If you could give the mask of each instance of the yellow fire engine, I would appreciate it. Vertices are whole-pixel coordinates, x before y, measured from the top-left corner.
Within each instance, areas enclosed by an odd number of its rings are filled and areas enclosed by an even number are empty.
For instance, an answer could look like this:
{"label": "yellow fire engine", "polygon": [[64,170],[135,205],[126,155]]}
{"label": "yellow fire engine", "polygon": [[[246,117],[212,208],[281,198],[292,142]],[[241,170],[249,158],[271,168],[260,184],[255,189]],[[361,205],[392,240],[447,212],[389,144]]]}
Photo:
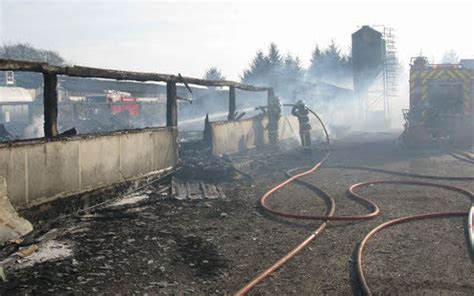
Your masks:
{"label": "yellow fire engine", "polygon": [[472,146],[474,137],[474,68],[471,60],[462,60],[460,64],[429,64],[425,56],[412,59],[410,70],[410,110],[404,110],[405,124],[405,130],[401,137],[403,144],[412,147],[421,147],[433,144],[460,147]]}

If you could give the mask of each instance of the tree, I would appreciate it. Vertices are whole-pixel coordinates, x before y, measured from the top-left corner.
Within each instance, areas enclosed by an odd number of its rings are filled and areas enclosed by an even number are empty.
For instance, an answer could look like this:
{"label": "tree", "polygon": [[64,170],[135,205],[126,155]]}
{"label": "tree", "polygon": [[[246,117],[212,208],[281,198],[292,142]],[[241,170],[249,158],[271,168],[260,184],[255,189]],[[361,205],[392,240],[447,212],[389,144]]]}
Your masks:
{"label": "tree", "polygon": [[308,74],[311,76],[316,76],[317,70],[317,66],[319,62],[322,58],[322,53],[318,45],[316,45],[316,46],[312,53],[310,61],[310,65],[308,69]]}
{"label": "tree", "polygon": [[225,80],[226,78],[222,73],[217,67],[210,67],[206,72],[203,78],[203,79],[208,80]]}
{"label": "tree", "polygon": [[257,51],[257,52],[250,65],[249,69],[245,70],[241,78],[243,83],[253,83],[257,84],[265,82],[268,76],[270,68],[270,63],[268,57],[265,56],[262,51]]}
{"label": "tree", "polygon": [[[65,60],[57,52],[50,50],[45,50],[36,48],[26,43],[18,43],[14,44],[0,46],[0,58],[37,62],[43,62],[54,65],[62,66],[66,64]],[[36,88],[41,87],[43,80],[42,76],[38,73],[26,72],[15,73],[16,85],[27,88]]]}
{"label": "tree", "polygon": [[446,50],[443,55],[442,60],[441,62],[447,64],[458,64],[460,59],[456,51],[452,49],[450,50]]}
{"label": "tree", "polygon": [[341,53],[341,51],[334,41],[332,41],[326,49],[322,50],[316,45],[316,46],[312,53],[311,62],[308,72],[308,76],[311,78],[332,83],[337,83],[341,81],[346,80],[352,77],[352,57],[349,55],[347,56]]}
{"label": "tree", "polygon": [[304,76],[305,72],[301,64],[300,58],[298,56],[294,58],[289,54],[287,54],[284,60],[284,67],[283,76],[288,80],[302,80]]}
{"label": "tree", "polygon": [[276,88],[280,82],[282,76],[284,71],[284,64],[282,56],[276,44],[275,43],[271,43],[268,50],[268,54],[266,55],[261,51],[257,52],[251,64],[249,69],[245,70],[241,78],[242,82],[247,83],[259,84],[263,84],[271,86]]}
{"label": "tree", "polygon": [[268,53],[266,56],[262,51],[258,51],[248,69],[246,69],[241,77],[242,82],[252,84],[256,84],[270,86],[280,93],[288,93],[292,85],[303,80],[305,72],[301,64],[299,57],[294,57],[289,54],[283,56],[275,43],[271,43],[268,48]]}
{"label": "tree", "polygon": [[282,58],[278,48],[276,44],[275,43],[271,43],[269,47],[268,60],[271,68],[273,68],[273,70],[278,70],[282,65]]}
{"label": "tree", "polygon": [[50,50],[45,50],[36,48],[27,43],[15,43],[17,44],[6,45],[0,46],[0,58],[9,59],[22,60],[36,62],[43,62],[48,63],[54,65],[65,65],[65,60],[57,52]]}
{"label": "tree", "polygon": [[343,59],[343,55],[342,57],[341,52],[337,45],[335,44],[334,40],[331,40],[331,42],[327,49],[326,48],[325,54],[327,59],[334,64],[339,64]]}

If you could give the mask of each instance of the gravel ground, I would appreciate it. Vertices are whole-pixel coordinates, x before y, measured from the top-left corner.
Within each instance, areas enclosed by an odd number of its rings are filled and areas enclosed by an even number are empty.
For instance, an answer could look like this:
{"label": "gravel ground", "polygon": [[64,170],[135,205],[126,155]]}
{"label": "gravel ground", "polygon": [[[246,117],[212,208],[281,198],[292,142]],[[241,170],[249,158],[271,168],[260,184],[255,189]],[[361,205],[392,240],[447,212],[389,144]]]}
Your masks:
{"label": "gravel ground", "polygon": [[[47,295],[60,294],[83,295],[223,295],[232,294],[307,237],[321,223],[276,218],[263,212],[258,205],[258,199],[267,190],[284,179],[284,172],[288,169],[313,163],[320,158],[321,154],[305,155],[292,151],[267,156],[257,153],[253,157],[248,170],[254,177],[253,186],[242,179],[231,182],[219,181],[227,198],[197,202],[181,201],[157,193],[153,186],[128,197],[129,200],[82,215],[56,221],[50,225],[52,238],[33,260],[25,259],[6,271],[9,282],[0,284],[0,295]],[[383,214],[378,218],[363,222],[331,222],[322,235],[300,254],[252,292],[255,295],[340,295],[361,294],[354,270],[354,255],[357,245],[367,232],[384,221],[402,216],[433,211],[468,210],[470,203],[465,197],[447,191],[423,187],[384,185],[361,190],[381,207]],[[466,218],[448,218],[413,222],[388,229],[378,234],[368,244],[365,260],[368,282],[375,294],[426,295],[474,295],[474,268],[467,249],[465,230]],[[442,175],[474,176],[474,168],[440,152],[411,152],[399,150],[389,135],[374,139],[372,135],[364,135],[364,142],[359,137],[337,142],[329,165],[361,165],[419,173]],[[348,186],[356,182],[379,179],[401,179],[394,176],[354,170],[324,168],[317,173],[304,179],[319,186],[332,195],[336,201],[336,215],[364,213],[368,210],[346,198],[345,192]],[[301,185],[292,185],[276,194],[271,203],[273,207],[303,213],[324,214],[325,203],[311,191]],[[438,181],[466,187],[474,191],[474,182],[460,181]],[[55,249],[60,256],[51,256]]]}

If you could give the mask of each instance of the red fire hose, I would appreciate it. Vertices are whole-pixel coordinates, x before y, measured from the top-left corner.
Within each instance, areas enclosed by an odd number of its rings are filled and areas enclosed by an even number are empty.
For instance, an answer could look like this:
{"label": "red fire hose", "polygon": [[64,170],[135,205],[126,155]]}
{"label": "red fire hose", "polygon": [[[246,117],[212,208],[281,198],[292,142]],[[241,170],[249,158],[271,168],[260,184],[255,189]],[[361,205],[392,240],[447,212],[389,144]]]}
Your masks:
{"label": "red fire hose", "polygon": [[[347,220],[351,221],[360,220],[367,220],[375,217],[380,214],[380,209],[375,203],[355,192],[355,189],[372,185],[391,184],[426,186],[441,188],[461,193],[469,198],[474,202],[474,194],[464,188],[449,185],[427,182],[407,180],[389,181],[383,180],[360,183],[352,185],[348,190],[348,195],[356,201],[371,209],[370,213],[362,215],[346,216],[334,216],[335,206],[335,201],[331,196],[315,185],[300,179],[302,177],[316,172],[330,156],[330,142],[328,133],[324,124],[317,114],[308,109],[319,121],[325,133],[328,146],[327,154],[323,158],[311,168],[303,172],[294,175],[291,173],[302,168],[293,169],[287,172],[289,178],[283,182],[272,188],[263,195],[260,200],[261,205],[265,210],[274,215],[288,218],[310,220],[320,220],[324,222],[303,241],[283,257],[256,277],[236,293],[236,295],[245,295],[249,292],[256,286],[267,278],[288,261],[301,251],[323,231],[329,220]],[[329,205],[325,216],[305,215],[276,210],[270,207],[267,203],[274,193],[293,182],[294,181],[299,182],[319,193],[321,197],[328,201]],[[398,224],[416,220],[436,218],[462,216],[466,216],[468,212],[438,212],[419,215],[403,217],[386,222],[378,226],[368,233],[359,246],[357,260],[357,274],[363,293],[371,296],[371,292],[364,275],[363,268],[363,251],[368,240],[378,232],[385,228]],[[474,180],[474,177],[447,177],[413,174],[366,167],[338,167],[340,168],[364,170],[372,171],[408,177],[451,180]],[[474,251],[472,216],[469,221],[471,251]]]}
{"label": "red fire hose", "polygon": [[[368,240],[381,230],[389,227],[395,225],[417,220],[421,220],[435,218],[458,217],[466,217],[467,212],[435,212],[423,214],[402,217],[385,222],[372,229],[364,238],[359,245],[357,253],[357,275],[364,295],[372,295],[363,271],[363,253]],[[463,188],[450,185],[440,184],[436,183],[405,180],[390,181],[384,180],[379,181],[375,181],[359,183],[351,186],[352,191],[353,189],[374,185],[387,184],[396,184],[409,185],[426,186],[440,188],[460,193],[470,199],[472,204],[474,201],[474,194],[471,192]],[[471,252],[474,251],[472,236],[472,222],[468,224],[471,229],[470,248]]]}

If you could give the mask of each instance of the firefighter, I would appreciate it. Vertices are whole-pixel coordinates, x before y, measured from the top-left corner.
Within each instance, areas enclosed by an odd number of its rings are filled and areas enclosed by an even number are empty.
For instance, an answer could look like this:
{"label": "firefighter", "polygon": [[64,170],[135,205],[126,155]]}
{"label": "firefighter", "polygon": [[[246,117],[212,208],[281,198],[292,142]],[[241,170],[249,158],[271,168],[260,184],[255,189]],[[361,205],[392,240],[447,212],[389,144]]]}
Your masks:
{"label": "firefighter", "polygon": [[308,111],[304,101],[300,100],[295,103],[295,104],[292,108],[291,113],[298,118],[299,124],[299,128],[302,146],[304,151],[311,151],[311,143],[310,134],[311,126],[309,122],[309,111]]}

